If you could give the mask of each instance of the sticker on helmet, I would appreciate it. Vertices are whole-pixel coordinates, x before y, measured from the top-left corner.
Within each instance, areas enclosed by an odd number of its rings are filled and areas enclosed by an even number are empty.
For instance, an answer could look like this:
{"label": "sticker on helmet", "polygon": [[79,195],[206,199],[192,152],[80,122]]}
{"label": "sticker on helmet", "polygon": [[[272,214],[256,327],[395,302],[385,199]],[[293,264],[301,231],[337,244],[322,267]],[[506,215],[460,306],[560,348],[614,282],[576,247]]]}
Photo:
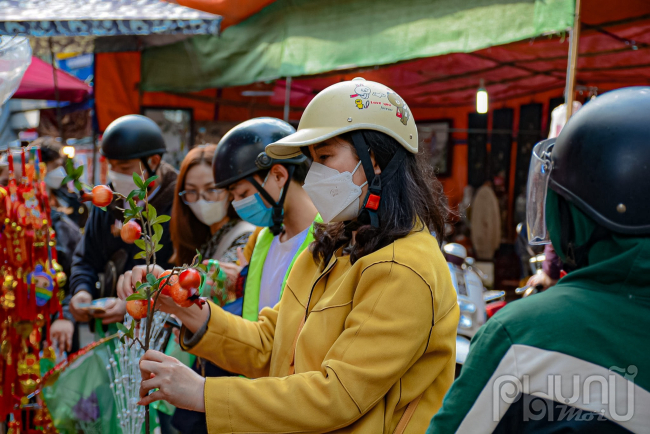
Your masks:
{"label": "sticker on helmet", "polygon": [[408,121],[410,118],[410,112],[408,107],[406,103],[395,93],[388,92],[387,96],[389,101],[397,108],[396,115],[401,120],[402,124],[407,125]]}
{"label": "sticker on helmet", "polygon": [[363,99],[357,98],[354,102],[359,109],[363,109],[368,107],[370,102],[371,101],[366,101],[364,105]]}
{"label": "sticker on helmet", "polygon": [[371,90],[369,87],[364,84],[356,84],[354,92],[356,92],[354,94],[350,95],[350,98],[356,98],[358,97],[366,100],[369,98]]}

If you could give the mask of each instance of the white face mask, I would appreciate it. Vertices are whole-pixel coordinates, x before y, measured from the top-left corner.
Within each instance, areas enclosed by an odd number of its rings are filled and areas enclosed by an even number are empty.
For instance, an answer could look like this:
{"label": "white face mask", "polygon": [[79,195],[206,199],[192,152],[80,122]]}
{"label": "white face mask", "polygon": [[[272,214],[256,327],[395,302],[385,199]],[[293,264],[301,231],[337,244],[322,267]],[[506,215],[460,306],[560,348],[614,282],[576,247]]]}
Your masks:
{"label": "white face mask", "polygon": [[44,179],[45,184],[51,189],[55,190],[61,187],[63,179],[67,176],[65,169],[61,165],[55,169],[51,171],[47,172],[47,173]]}
{"label": "white face mask", "polygon": [[226,216],[228,208],[229,202],[227,198],[221,201],[209,202],[202,198],[196,202],[188,204],[189,207],[197,218],[201,222],[208,226],[210,226],[222,220]]}
{"label": "white face mask", "polygon": [[359,199],[362,193],[362,188],[367,182],[358,187],[352,180],[354,174],[359,168],[362,162],[358,163],[353,172],[341,172],[318,163],[313,162],[307,175],[303,188],[307,193],[323,219],[323,223],[348,221],[358,218],[360,208]]}
{"label": "white face mask", "polygon": [[108,172],[108,177],[115,191],[121,194],[125,197],[129,195],[131,191],[138,189],[133,179],[132,175],[127,175],[110,170]]}

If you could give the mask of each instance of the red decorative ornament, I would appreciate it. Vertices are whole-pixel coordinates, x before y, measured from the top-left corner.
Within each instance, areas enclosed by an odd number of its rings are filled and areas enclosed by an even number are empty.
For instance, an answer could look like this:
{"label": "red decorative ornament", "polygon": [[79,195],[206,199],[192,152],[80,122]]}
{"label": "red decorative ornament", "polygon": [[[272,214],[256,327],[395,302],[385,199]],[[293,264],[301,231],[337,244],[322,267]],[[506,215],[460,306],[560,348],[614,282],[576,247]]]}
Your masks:
{"label": "red decorative ornament", "polygon": [[[49,341],[50,315],[61,311],[59,292],[66,279],[57,261],[54,230],[51,223],[49,200],[44,182],[45,166],[41,161],[40,150],[35,147],[10,150],[8,157],[9,184],[7,188],[0,188],[0,290],[0,421],[12,417],[8,427],[10,432],[48,432],[49,416],[40,410],[34,410],[35,399],[27,397],[42,385],[39,366],[44,359],[52,359],[54,354]],[[19,152],[20,163],[17,168],[14,163],[14,156],[18,157]],[[40,347],[44,336],[46,343],[45,348]],[[43,359],[39,358],[42,350]],[[20,177],[16,172],[20,169]]]}

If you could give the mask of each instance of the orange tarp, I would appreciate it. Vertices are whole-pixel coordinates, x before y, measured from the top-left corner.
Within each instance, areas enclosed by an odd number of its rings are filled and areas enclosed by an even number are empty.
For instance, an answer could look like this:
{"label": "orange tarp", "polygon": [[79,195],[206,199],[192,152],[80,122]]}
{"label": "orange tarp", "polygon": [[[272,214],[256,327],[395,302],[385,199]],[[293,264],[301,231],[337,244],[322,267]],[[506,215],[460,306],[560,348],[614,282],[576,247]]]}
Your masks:
{"label": "orange tarp", "polygon": [[221,30],[237,23],[258,12],[266,6],[274,2],[275,0],[183,0],[178,0],[173,2],[180,5],[215,14],[222,16],[223,20],[221,24]]}

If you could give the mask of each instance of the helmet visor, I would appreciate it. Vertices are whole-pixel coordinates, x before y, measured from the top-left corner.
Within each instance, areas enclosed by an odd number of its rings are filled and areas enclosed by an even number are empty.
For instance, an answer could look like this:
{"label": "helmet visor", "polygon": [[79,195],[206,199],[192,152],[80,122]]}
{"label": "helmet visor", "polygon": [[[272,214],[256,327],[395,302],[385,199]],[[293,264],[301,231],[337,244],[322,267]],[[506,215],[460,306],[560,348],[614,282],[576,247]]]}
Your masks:
{"label": "helmet visor", "polygon": [[529,174],[527,185],[527,195],[526,212],[528,239],[530,245],[541,245],[550,243],[550,240],[545,221],[545,210],[547,191],[552,168],[551,159],[551,153],[556,140],[552,139],[540,142],[534,146],[530,163]]}

